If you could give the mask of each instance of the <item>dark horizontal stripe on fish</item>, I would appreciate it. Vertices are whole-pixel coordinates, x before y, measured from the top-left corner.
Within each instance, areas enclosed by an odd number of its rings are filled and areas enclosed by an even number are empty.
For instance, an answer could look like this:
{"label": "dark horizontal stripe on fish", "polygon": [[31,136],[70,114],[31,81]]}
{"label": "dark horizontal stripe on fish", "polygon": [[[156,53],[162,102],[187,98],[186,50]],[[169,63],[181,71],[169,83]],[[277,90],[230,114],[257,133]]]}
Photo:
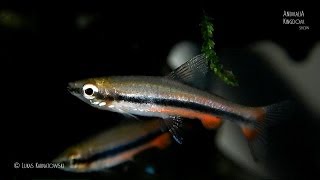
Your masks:
{"label": "dark horizontal stripe on fish", "polygon": [[150,133],[135,140],[126,144],[123,144],[119,146],[115,147],[111,149],[108,149],[102,152],[98,153],[86,158],[82,159],[76,159],[74,160],[74,164],[83,163],[91,163],[98,160],[103,159],[105,159],[112,156],[115,156],[121,153],[135,148],[149,142],[164,132],[160,129],[159,130],[151,132]]}
{"label": "dark horizontal stripe on fish", "polygon": [[170,106],[174,107],[190,109],[195,110],[197,111],[211,114],[215,116],[223,117],[227,117],[230,119],[229,120],[247,123],[250,123],[251,121],[243,117],[233,113],[228,112],[218,109],[214,108],[201,104],[200,104],[193,102],[182,101],[175,99],[155,98],[149,98],[138,96],[130,96],[118,95],[113,99],[118,101],[122,100],[135,103],[147,103],[165,106]]}

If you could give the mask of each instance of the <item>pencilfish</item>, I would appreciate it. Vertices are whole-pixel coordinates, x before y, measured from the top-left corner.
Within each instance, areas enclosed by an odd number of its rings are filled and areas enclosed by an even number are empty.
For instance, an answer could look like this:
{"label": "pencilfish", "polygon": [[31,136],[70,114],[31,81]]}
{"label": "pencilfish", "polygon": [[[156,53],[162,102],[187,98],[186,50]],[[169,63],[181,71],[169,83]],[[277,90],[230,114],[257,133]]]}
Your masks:
{"label": "pencilfish", "polygon": [[199,74],[206,75],[209,71],[208,62],[205,55],[201,54],[191,59],[166,76],[117,76],[90,78],[69,83],[68,90],[74,95],[85,102],[96,108],[120,113],[131,116],[160,117],[166,122],[173,122],[168,125],[170,131],[177,142],[182,143],[182,138],[179,134],[179,128],[183,123],[183,119],[195,119],[200,120],[206,129],[211,129],[218,128],[224,120],[232,121],[240,126],[246,138],[251,141],[263,138],[263,128],[271,121],[276,121],[285,118],[290,111],[287,101],[267,106],[257,107],[251,107],[238,104],[195,87],[193,82],[194,74]]}
{"label": "pencilfish", "polygon": [[106,170],[126,162],[128,161],[132,161],[136,155],[143,152],[148,149],[162,149],[167,147],[172,143],[171,135],[168,131],[163,131],[158,119],[153,119],[138,123],[126,123],[105,131],[97,135],[91,137],[78,144],[68,148],[60,155],[52,161],[65,164],[61,170],[73,172],[84,172],[101,171]]}

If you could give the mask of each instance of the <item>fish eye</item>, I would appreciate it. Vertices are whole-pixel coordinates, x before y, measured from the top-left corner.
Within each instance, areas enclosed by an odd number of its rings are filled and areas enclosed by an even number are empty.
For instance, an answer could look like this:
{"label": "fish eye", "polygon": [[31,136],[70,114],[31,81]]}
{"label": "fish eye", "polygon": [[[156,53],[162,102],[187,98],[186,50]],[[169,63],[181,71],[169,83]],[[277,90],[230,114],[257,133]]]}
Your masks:
{"label": "fish eye", "polygon": [[94,94],[92,93],[94,93],[92,88],[89,88],[85,89],[85,94],[90,96]]}
{"label": "fish eye", "polygon": [[98,88],[94,85],[91,84],[87,84],[83,86],[83,91],[84,97],[88,99],[93,99],[94,97],[94,95],[97,91],[98,93]]}

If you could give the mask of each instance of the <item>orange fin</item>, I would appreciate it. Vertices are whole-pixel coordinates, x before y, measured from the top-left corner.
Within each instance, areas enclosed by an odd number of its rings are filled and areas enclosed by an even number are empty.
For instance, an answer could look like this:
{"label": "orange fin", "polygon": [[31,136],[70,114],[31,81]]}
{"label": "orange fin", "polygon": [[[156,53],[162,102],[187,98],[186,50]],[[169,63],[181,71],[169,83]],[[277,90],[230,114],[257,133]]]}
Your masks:
{"label": "orange fin", "polygon": [[206,129],[215,129],[220,127],[222,123],[222,122],[221,118],[215,117],[210,115],[206,115],[201,121],[203,125]]}
{"label": "orange fin", "polygon": [[244,135],[248,141],[250,141],[257,137],[258,133],[258,130],[253,128],[247,127],[243,127],[241,128]]}
{"label": "orange fin", "polygon": [[171,134],[169,132],[165,132],[167,133],[162,134],[156,138],[151,142],[153,146],[154,146],[160,149],[163,149],[167,147],[171,144]]}

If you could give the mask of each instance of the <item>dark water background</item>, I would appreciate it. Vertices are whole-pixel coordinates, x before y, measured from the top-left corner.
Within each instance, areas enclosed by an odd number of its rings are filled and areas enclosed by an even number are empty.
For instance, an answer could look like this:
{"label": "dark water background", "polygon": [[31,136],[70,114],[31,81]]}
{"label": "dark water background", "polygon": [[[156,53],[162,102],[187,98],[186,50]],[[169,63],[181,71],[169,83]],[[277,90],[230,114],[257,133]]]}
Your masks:
{"label": "dark water background", "polygon": [[[99,173],[93,174],[73,174],[54,169],[13,169],[13,162],[48,162],[69,146],[101,130],[116,125],[122,116],[115,113],[99,111],[81,102],[66,91],[67,82],[89,77],[115,75],[164,75],[167,55],[172,46],[181,40],[190,40],[201,45],[200,23],[203,9],[212,17],[215,28],[214,38],[218,55],[227,52],[231,49],[241,49],[257,41],[266,39],[274,41],[284,47],[297,62],[303,59],[317,40],[319,18],[316,16],[317,11],[303,7],[299,8],[251,7],[232,8],[228,6],[208,5],[197,5],[188,8],[168,5],[156,7],[131,6],[133,8],[115,7],[110,4],[102,5],[92,3],[67,6],[58,3],[39,8],[35,6],[8,6],[0,9],[16,13],[23,17],[27,24],[16,28],[1,26],[1,66],[3,70],[2,82],[3,110],[8,116],[1,118],[3,124],[8,122],[7,132],[2,131],[3,148],[8,152],[3,155],[10,178],[27,179],[166,179],[258,179],[233,163],[216,150],[212,142],[208,142],[207,136],[198,131],[182,146],[176,145],[162,152],[152,151],[138,157],[137,163],[129,163],[127,173],[118,167],[110,174]],[[320,168],[319,155],[316,146],[319,135],[319,126],[313,124],[315,118],[305,109],[303,104],[299,104],[299,109],[295,121],[289,123],[289,127],[285,127],[285,141],[287,157],[280,157],[283,166],[288,167],[284,173],[296,177],[315,175]],[[238,62],[235,72],[248,72],[242,80],[242,90],[249,89],[247,103],[261,104],[274,102],[278,100],[295,97],[291,90],[262,63],[250,62],[244,65]],[[298,31],[296,27],[282,24],[283,10],[305,10],[306,20],[312,29],[308,31]],[[85,28],[79,28],[75,20],[80,16],[88,16],[93,19]],[[155,165],[156,175],[149,175],[144,172],[145,165]],[[258,96],[262,94],[266,95],[262,99]],[[246,83],[245,77],[251,80]]]}

